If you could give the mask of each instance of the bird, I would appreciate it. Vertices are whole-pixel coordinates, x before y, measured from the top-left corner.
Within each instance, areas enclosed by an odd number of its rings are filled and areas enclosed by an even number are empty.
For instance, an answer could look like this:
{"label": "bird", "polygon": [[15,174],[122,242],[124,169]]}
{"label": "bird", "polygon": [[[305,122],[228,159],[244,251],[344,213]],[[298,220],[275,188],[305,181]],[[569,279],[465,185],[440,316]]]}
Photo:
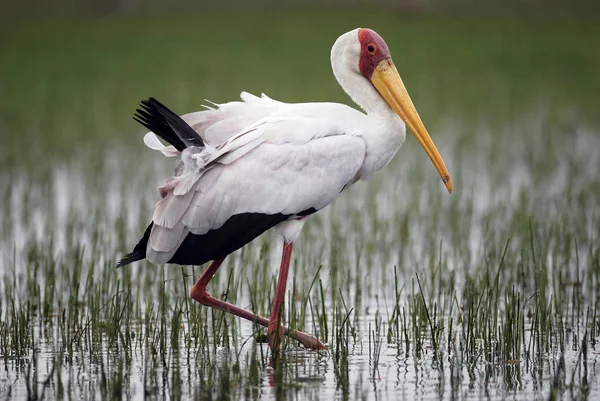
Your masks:
{"label": "bird", "polygon": [[[144,137],[144,145],[169,157],[179,157],[174,174],[158,189],[160,197],[154,209],[152,220],[134,249],[117,263],[117,268],[145,258],[153,264],[209,265],[191,289],[190,296],[201,304],[233,314],[266,327],[270,349],[274,356],[279,352],[283,335],[287,335],[310,350],[326,349],[325,345],[311,334],[288,329],[282,325],[282,308],[294,244],[308,218],[328,206],[346,189],[358,181],[369,177],[388,164],[405,141],[407,128],[412,132],[435,166],[448,192],[452,193],[452,183],[448,170],[410,98],[383,38],[372,29],[357,28],[341,35],[331,48],[331,64],[334,76],[359,109],[343,104],[327,102],[287,103],[272,99],[264,94],[257,96],[242,91],[240,100],[220,104],[209,102],[203,110],[179,116],[153,97],[141,102],[133,118],[149,130]],[[284,240],[279,273],[269,318],[259,316],[250,311],[218,299],[209,294],[206,287],[228,256],[273,227]]]}

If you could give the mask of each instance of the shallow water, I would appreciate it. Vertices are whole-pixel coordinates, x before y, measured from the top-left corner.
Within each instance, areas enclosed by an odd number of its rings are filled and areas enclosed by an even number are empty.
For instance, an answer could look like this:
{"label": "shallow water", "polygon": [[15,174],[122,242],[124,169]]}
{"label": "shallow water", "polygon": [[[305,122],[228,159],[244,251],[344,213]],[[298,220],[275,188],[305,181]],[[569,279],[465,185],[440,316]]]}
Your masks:
{"label": "shallow water", "polygon": [[[252,323],[222,315],[189,301],[187,293],[201,268],[159,267],[142,262],[117,271],[113,268],[117,259],[137,242],[158,195],[154,189],[170,174],[172,161],[142,149],[131,154],[114,147],[99,164],[91,164],[85,151],[66,160],[1,172],[0,187],[6,195],[0,216],[1,310],[0,397],[19,399],[34,395],[55,398],[91,398],[256,399],[548,399],[553,390],[559,398],[593,398],[600,393],[598,377],[600,318],[596,310],[599,303],[599,206],[600,134],[591,127],[546,125],[545,118],[532,114],[513,121],[510,127],[465,128],[459,121],[436,127],[433,136],[452,174],[456,192],[448,196],[425,155],[410,135],[394,161],[373,179],[350,188],[333,205],[309,220],[294,252],[293,278],[289,282],[285,320],[323,339],[329,351],[310,353],[286,341],[282,366],[271,368],[268,347],[259,341]],[[229,258],[210,286],[211,293],[268,315],[282,244],[269,233]]]}

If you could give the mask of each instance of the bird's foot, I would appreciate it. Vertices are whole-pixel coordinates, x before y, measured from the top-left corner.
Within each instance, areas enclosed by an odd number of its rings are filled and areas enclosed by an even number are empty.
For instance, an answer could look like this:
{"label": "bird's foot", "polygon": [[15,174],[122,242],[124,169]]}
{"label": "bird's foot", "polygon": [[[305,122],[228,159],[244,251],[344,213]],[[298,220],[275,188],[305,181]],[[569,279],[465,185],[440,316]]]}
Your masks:
{"label": "bird's foot", "polygon": [[295,330],[291,330],[287,327],[283,326],[279,326],[279,329],[273,326],[269,326],[267,332],[270,347],[273,353],[277,353],[279,349],[283,335],[286,335],[302,344],[306,349],[315,350],[325,350],[327,347],[323,344],[314,336],[310,334]]}
{"label": "bird's foot", "polygon": [[323,344],[314,336],[303,332],[297,331],[286,331],[285,334],[294,339],[302,344],[305,348],[313,350],[325,350],[327,347]]}

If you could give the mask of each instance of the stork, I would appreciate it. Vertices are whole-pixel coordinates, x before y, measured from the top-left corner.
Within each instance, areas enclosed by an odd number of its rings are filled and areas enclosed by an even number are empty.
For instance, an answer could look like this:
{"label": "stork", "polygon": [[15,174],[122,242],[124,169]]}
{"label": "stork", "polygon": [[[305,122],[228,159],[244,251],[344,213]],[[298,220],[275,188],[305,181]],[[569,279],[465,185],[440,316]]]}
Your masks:
{"label": "stork", "polygon": [[[153,97],[143,101],[134,118],[149,130],[143,140],[147,146],[168,156],[181,157],[173,175],[159,189],[160,196],[151,221],[138,245],[117,264],[118,268],[145,258],[156,264],[200,265],[212,262],[191,289],[191,297],[200,303],[244,318],[266,327],[272,354],[278,354],[282,334],[289,336],[310,349],[324,349],[324,345],[314,336],[281,326],[281,308],[284,298],[294,243],[307,219],[330,204],[347,188],[359,180],[367,178],[388,164],[404,142],[408,126],[432,161],[450,194],[453,187],[447,168],[423,124],[392,61],[388,47],[380,35],[370,29],[358,28],[339,36],[330,51],[333,74],[343,89],[363,111],[338,103],[283,103],[263,95],[259,97],[243,92],[239,101],[207,106],[205,110],[178,116]],[[208,293],[206,287],[227,256],[273,227],[283,238],[283,253],[270,318],[262,317],[242,308],[215,298]],[[165,146],[156,136],[170,144]]]}

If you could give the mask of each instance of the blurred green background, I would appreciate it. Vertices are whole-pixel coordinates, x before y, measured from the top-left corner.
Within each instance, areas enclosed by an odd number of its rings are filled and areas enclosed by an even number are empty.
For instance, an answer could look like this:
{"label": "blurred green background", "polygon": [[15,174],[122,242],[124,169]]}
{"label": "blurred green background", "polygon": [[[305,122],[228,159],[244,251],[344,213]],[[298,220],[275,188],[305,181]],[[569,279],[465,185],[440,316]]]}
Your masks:
{"label": "blurred green background", "polygon": [[204,98],[217,102],[235,100],[242,89],[286,101],[349,101],[332,76],[329,60],[329,49],[339,34],[359,26],[375,29],[388,41],[393,58],[425,123],[433,134],[449,117],[464,126],[506,124],[523,113],[543,111],[551,122],[597,124],[600,82],[600,28],[597,2],[543,1],[493,1],[489,2],[425,0],[337,1],[223,1],[219,2],[108,0],[83,1],[2,1],[0,32],[0,166],[10,166],[22,158],[61,157],[80,149],[113,142],[117,146],[139,146],[138,128],[130,117],[139,101],[149,96],[157,97],[180,113],[197,110]]}

